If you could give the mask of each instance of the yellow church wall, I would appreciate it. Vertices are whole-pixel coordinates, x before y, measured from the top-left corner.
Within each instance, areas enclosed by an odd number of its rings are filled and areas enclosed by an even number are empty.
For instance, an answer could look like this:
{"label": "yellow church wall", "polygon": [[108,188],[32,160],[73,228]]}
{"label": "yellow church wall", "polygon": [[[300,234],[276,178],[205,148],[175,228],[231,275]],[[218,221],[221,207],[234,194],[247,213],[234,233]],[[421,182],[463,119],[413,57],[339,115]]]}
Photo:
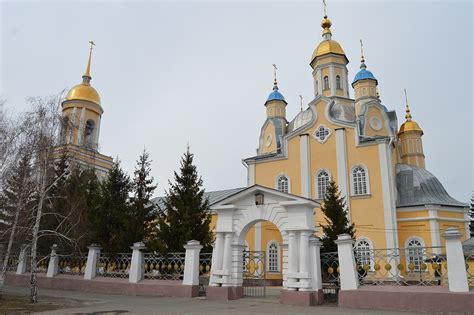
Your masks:
{"label": "yellow church wall", "polygon": [[318,60],[315,64],[315,67],[331,63],[345,64],[347,63],[344,57],[335,55],[328,55],[318,58]]}
{"label": "yellow church wall", "polygon": [[[261,250],[266,252],[268,243],[273,240],[277,242],[280,246],[280,271],[283,265],[283,255],[282,250],[283,240],[280,232],[278,228],[272,223],[268,221],[264,221],[261,223],[262,225]],[[281,272],[270,272],[266,271],[266,279],[281,279],[282,277]],[[266,259],[268,260],[268,256]]]}
{"label": "yellow church wall", "polygon": [[288,176],[290,180],[290,193],[300,195],[301,193],[300,167],[299,137],[294,137],[288,143],[288,154],[291,159],[286,159],[271,161],[267,161],[264,163],[257,163],[255,167],[256,169],[255,174],[255,183],[267,187],[274,189],[276,188],[276,179],[278,175],[284,174]]}
{"label": "yellow church wall", "polygon": [[341,88],[338,89],[336,85],[336,95],[342,97],[346,96],[344,94],[343,85],[345,84],[342,79],[344,77],[343,72],[344,71],[340,68],[335,68],[335,75],[341,77]]}
{"label": "yellow church wall", "polygon": [[[277,139],[275,139],[275,128],[272,122],[268,123],[265,129],[263,134],[264,134],[262,141],[260,145],[261,154],[272,152],[275,152],[277,149]],[[272,141],[270,146],[266,146],[267,137],[270,135],[272,137]]]}
{"label": "yellow church wall", "polygon": [[460,219],[464,219],[464,213],[462,212],[443,211],[438,210],[437,215],[438,213],[438,217],[444,217]]}
{"label": "yellow church wall", "polygon": [[[442,236],[446,229],[451,228],[456,228],[462,235],[461,239],[462,241],[466,240],[469,236],[467,235],[466,230],[465,223],[463,222],[456,222],[439,219],[439,231]],[[441,246],[445,246],[445,241],[444,237],[441,236]]]}
{"label": "yellow church wall", "polygon": [[403,248],[407,246],[406,245],[407,240],[413,237],[417,237],[421,239],[426,247],[432,247],[432,242],[430,229],[430,225],[427,219],[422,221],[410,222],[398,222],[398,229],[399,247]]}
{"label": "yellow church wall", "polygon": [[[374,136],[378,135],[381,136],[385,136],[389,135],[389,130],[388,132],[387,128],[384,123],[385,119],[380,110],[380,109],[374,106],[370,106],[368,110],[366,116],[367,118],[365,126],[364,134],[370,136]],[[370,125],[370,120],[374,117],[376,117],[382,124],[382,128],[378,131],[373,129]]]}
{"label": "yellow church wall", "polygon": [[428,217],[428,210],[419,210],[421,211],[406,212],[402,212],[398,211],[397,213],[397,217],[398,219],[411,218]]}

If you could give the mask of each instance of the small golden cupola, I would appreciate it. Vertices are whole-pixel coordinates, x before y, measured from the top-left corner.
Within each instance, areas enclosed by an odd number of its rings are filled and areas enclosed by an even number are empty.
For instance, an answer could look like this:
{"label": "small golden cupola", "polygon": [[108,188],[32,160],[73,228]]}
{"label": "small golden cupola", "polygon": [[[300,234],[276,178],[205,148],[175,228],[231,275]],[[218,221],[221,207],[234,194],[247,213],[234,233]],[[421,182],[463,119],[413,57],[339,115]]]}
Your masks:
{"label": "small golden cupola", "polygon": [[400,157],[403,164],[406,164],[419,167],[421,168],[425,168],[425,159],[422,142],[423,131],[417,122],[412,119],[411,111],[407,99],[406,89],[405,91],[406,109],[405,122],[401,125],[398,133]]}
{"label": "small golden cupola", "polygon": [[92,78],[90,73],[91,67],[92,49],[95,44],[91,40],[88,59],[85,74],[82,76],[83,82],[73,87],[68,93],[62,104],[62,115],[68,123],[68,125],[63,132],[63,143],[77,145],[88,149],[97,150],[101,117],[103,113],[100,97],[97,91],[91,86],[90,82]]}
{"label": "small golden cupola", "polygon": [[313,53],[311,58],[310,65],[312,67],[313,71],[314,86],[315,96],[322,95],[329,97],[337,96],[347,98],[349,97],[348,88],[348,71],[346,66],[349,62],[341,45],[336,41],[332,39],[332,33],[331,29],[332,23],[326,13],[326,7],[324,7],[325,13],[324,17],[321,23],[323,30],[322,35],[323,39],[316,48]]}

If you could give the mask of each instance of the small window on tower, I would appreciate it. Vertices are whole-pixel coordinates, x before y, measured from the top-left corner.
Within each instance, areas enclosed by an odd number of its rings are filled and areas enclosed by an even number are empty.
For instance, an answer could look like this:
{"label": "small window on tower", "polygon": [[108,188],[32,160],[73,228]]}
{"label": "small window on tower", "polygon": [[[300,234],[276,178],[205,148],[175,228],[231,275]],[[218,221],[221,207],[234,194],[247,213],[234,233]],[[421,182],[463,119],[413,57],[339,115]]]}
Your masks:
{"label": "small window on tower", "polygon": [[95,124],[93,120],[87,120],[85,130],[85,135],[84,140],[85,138],[84,144],[86,147],[91,148],[93,147],[94,139],[94,134]]}
{"label": "small window on tower", "polygon": [[338,74],[336,77],[336,85],[337,89],[342,89],[341,86],[341,78]]}
{"label": "small window on tower", "polygon": [[328,90],[329,88],[329,80],[328,76],[325,76],[323,80],[324,80],[324,90]]}

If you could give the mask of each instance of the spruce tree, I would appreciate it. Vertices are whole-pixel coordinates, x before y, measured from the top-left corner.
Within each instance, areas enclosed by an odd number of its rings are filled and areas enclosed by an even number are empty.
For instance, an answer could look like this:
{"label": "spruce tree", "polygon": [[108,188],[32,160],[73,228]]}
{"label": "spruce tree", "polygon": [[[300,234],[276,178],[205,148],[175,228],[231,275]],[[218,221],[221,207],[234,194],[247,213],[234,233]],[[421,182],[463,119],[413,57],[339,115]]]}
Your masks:
{"label": "spruce tree", "polygon": [[156,206],[151,200],[153,193],[157,186],[153,184],[154,179],[150,176],[151,166],[150,155],[145,149],[137,162],[134,173],[133,184],[133,195],[130,200],[129,225],[129,231],[128,236],[131,242],[146,241],[150,239],[152,223],[156,218]]}
{"label": "spruce tree", "polygon": [[96,206],[90,210],[89,216],[90,220],[91,236],[92,241],[102,246],[104,252],[116,253],[124,251],[128,252],[131,245],[127,238],[128,227],[129,195],[131,191],[131,184],[129,176],[121,169],[119,161],[116,161],[109,172],[107,177],[99,186],[99,195]]}
{"label": "spruce tree", "polygon": [[332,252],[337,251],[337,246],[334,242],[339,234],[348,233],[353,239],[355,232],[355,227],[354,223],[350,224],[346,207],[346,203],[343,197],[341,197],[338,187],[335,181],[331,180],[327,188],[327,190],[323,200],[323,205],[321,206],[321,210],[325,216],[326,224],[322,226],[324,234],[322,238],[323,243],[322,248],[322,252]]}
{"label": "spruce tree", "polygon": [[202,179],[197,172],[196,167],[193,163],[194,155],[190,152],[188,147],[186,152],[181,159],[180,173],[174,172],[174,183],[169,182],[170,187],[165,196],[164,201],[164,207],[160,209],[159,224],[157,235],[159,241],[163,242],[164,248],[168,251],[183,251],[183,245],[190,240],[198,240],[204,246],[205,250],[210,248],[212,240],[212,234],[209,226],[211,221],[211,216],[209,212],[209,203],[208,199],[204,197],[204,189],[201,188],[203,183]]}

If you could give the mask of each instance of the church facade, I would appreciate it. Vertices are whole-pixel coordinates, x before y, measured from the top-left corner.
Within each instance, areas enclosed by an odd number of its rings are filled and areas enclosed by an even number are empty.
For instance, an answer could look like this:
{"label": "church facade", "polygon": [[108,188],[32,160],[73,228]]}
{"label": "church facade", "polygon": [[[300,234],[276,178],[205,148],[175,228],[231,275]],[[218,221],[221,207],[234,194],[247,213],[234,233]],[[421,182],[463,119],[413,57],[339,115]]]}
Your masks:
{"label": "church facade", "polygon": [[[400,126],[394,110],[390,110],[381,102],[377,88],[378,82],[374,74],[368,70],[362,54],[360,70],[351,81],[346,65],[349,61],[341,45],[332,38],[331,21],[325,16],[322,22],[322,40],[313,52],[310,62],[314,88],[314,99],[292,119],[285,116],[287,103],[280,90],[275,76],[274,86],[264,105],[266,109],[266,118],[261,129],[257,155],[243,160],[248,172],[248,187],[256,184],[323,202],[325,192],[331,178],[336,182],[346,202],[349,219],[357,226],[355,247],[362,249],[433,247],[445,246],[441,234],[449,227],[454,227],[462,231],[464,239],[469,237],[469,221],[467,205],[456,200],[449,195],[437,178],[426,169],[422,142],[423,130],[413,118],[407,101],[405,120]],[[282,253],[283,240],[276,226],[269,222],[259,222],[247,233],[246,248],[252,251],[267,251],[267,279],[281,279]],[[316,227],[326,223],[320,208],[315,208],[314,222]],[[227,191],[208,193],[213,198]],[[441,249],[435,247],[432,252],[441,254]],[[351,99],[349,93],[352,87],[355,98]],[[319,228],[316,234],[320,236],[323,230]],[[414,267],[419,269],[419,261]]]}

